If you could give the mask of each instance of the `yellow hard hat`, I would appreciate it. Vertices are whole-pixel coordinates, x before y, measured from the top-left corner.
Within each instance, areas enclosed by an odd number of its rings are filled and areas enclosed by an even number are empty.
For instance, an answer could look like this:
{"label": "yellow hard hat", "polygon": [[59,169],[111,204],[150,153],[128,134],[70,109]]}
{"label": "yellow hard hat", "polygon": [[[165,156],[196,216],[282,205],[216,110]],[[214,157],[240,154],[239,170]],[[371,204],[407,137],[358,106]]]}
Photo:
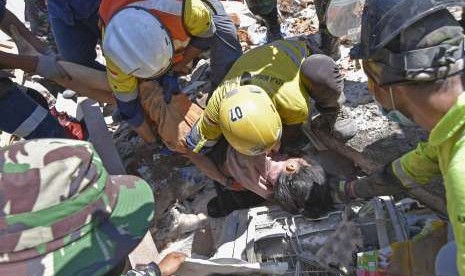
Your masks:
{"label": "yellow hard hat", "polygon": [[260,87],[253,85],[245,85],[227,92],[224,98],[221,102],[220,111],[220,127],[225,138],[234,149],[243,154],[248,155],[258,155],[266,152],[272,148],[280,140],[282,131],[282,126],[280,117],[267,93]]}
{"label": "yellow hard hat", "polygon": [[215,26],[213,22],[213,11],[206,5],[200,0],[185,0],[183,8],[183,21],[188,33],[194,36],[203,37],[211,37],[216,30]]}

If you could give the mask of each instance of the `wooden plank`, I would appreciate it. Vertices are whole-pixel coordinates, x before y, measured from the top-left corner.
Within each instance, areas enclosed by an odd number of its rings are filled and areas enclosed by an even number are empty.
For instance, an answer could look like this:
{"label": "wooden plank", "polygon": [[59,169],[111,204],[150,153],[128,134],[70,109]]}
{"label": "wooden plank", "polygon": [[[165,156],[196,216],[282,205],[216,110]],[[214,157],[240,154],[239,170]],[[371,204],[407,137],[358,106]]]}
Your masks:
{"label": "wooden plank", "polygon": [[371,174],[384,165],[374,160],[372,160],[367,156],[344,144],[343,142],[336,139],[329,134],[320,130],[316,129],[312,132],[317,136],[318,140],[322,142],[326,147],[334,151],[335,151],[349,159],[358,167],[367,174]]}
{"label": "wooden plank", "polygon": [[149,230],[140,243],[129,256],[129,259],[132,267],[135,268],[138,266],[144,266],[151,262],[159,263],[161,260],[161,258],[153,240],[152,236]]}
{"label": "wooden plank", "polygon": [[88,98],[78,98],[78,116],[82,113],[86,124],[89,135],[89,139],[102,159],[104,165],[108,172],[113,175],[121,175],[126,174],[124,166],[113,142],[112,136],[106,125],[98,103]]}
{"label": "wooden plank", "polygon": [[[89,139],[92,143],[100,156],[107,171],[112,175],[119,175],[126,174],[124,166],[113,142],[112,136],[106,125],[98,103],[90,99],[80,97],[78,100],[78,115],[82,114],[86,124],[89,135]],[[137,247],[129,255],[129,259],[132,267],[135,268],[139,265],[145,265],[151,262],[160,262],[160,257],[150,232],[148,232]]]}
{"label": "wooden plank", "polygon": [[302,130],[303,132],[313,145],[318,151],[325,151],[329,149],[320,141],[311,128],[310,124],[309,123],[305,123],[307,124],[302,125]]}

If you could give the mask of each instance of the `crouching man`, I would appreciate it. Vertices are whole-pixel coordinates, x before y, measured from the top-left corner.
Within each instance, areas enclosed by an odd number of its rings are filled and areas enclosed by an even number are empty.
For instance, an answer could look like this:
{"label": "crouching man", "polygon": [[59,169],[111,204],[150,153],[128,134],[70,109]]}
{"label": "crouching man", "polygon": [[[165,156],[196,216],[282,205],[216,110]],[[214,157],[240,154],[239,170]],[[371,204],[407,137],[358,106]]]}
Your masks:
{"label": "crouching man", "polygon": [[187,96],[183,94],[173,96],[170,104],[166,104],[163,99],[163,90],[157,82],[148,81],[141,84],[139,88],[142,104],[154,133],[157,133],[166,146],[173,151],[184,154],[203,172],[214,180],[220,183],[226,190],[243,191],[250,191],[254,193],[255,197],[242,193],[241,197],[246,197],[252,201],[257,201],[256,197],[260,197],[261,201],[266,200],[275,201],[288,211],[294,213],[300,212],[313,217],[323,213],[331,208],[332,202],[329,189],[326,185],[326,178],[323,169],[309,158],[290,158],[286,156],[277,156],[273,157],[264,153],[259,155],[251,156],[240,153],[224,141],[216,146],[211,154],[205,155],[193,154],[186,145],[186,137],[195,123],[203,115],[203,110],[197,105],[191,102]]}
{"label": "crouching man", "polygon": [[[154,202],[153,193],[149,185],[141,179],[134,176],[124,175],[115,176],[109,175],[103,166],[102,161],[89,142],[58,139],[44,139],[19,142],[10,147],[0,149],[0,207],[2,211],[0,215],[0,275],[122,275],[128,254],[138,245],[149,229],[154,215]],[[131,271],[126,275],[150,275],[165,276],[174,274],[186,257],[179,253],[172,253],[165,257],[160,264],[150,263],[145,270]]]}
{"label": "crouching man", "polygon": [[[335,196],[343,201],[380,195],[391,195],[426,184],[436,177],[442,176],[446,190],[447,208],[454,232],[456,245],[456,257],[438,258],[440,261],[446,259],[453,264],[436,263],[437,275],[465,275],[465,131],[464,56],[464,37],[462,28],[447,9],[448,5],[453,6],[465,6],[465,1],[437,1],[368,0],[364,11],[361,32],[361,50],[356,57],[363,60],[363,66],[368,78],[369,90],[386,111],[387,117],[404,125],[412,125],[413,121],[430,132],[429,140],[418,144],[417,148],[396,160],[375,174],[346,184],[342,183],[336,188]],[[448,245],[447,249],[454,249]]]}

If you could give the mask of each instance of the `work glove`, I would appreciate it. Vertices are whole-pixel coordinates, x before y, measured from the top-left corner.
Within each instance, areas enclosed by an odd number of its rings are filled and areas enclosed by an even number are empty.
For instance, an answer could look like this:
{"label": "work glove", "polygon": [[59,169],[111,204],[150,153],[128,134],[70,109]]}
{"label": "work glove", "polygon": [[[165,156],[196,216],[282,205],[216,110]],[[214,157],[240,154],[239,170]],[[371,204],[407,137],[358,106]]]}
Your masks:
{"label": "work glove", "polygon": [[44,77],[48,79],[52,79],[63,78],[71,79],[71,78],[65,70],[58,62],[58,56],[54,55],[39,55],[38,58],[37,66],[34,73],[35,73]]}
{"label": "work glove", "polygon": [[343,180],[340,179],[330,182],[330,187],[333,200],[337,203],[346,203],[354,200],[358,198],[370,198],[376,196],[396,195],[408,191],[406,189],[392,171],[392,165],[388,164],[380,169],[379,170],[368,176],[356,179],[352,181]]}
{"label": "work glove", "polygon": [[179,84],[178,75],[177,75],[173,73],[167,73],[158,80],[162,86],[163,90],[164,98],[165,103],[168,104],[170,103],[173,95],[175,95],[179,94],[181,89],[180,88]]}

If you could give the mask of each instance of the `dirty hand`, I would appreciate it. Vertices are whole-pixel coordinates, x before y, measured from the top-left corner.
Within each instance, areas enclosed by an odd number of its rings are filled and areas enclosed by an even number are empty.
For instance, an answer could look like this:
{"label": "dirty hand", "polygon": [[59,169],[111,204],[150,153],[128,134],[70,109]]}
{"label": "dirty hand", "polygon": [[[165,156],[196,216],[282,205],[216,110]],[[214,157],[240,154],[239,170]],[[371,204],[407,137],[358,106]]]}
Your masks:
{"label": "dirty hand", "polygon": [[335,178],[329,180],[329,185],[331,192],[331,196],[335,204],[336,203],[347,203],[355,199],[356,197],[353,193],[353,191],[354,181],[349,182],[343,179]]}
{"label": "dirty hand", "polygon": [[186,257],[186,255],[182,253],[176,252],[172,252],[165,256],[161,261],[159,265],[159,266],[162,276],[169,276],[175,274],[179,269],[181,265],[184,261]]}
{"label": "dirty hand", "polygon": [[36,73],[48,79],[53,79],[62,78],[71,79],[71,78],[67,72],[61,66],[58,62],[59,58],[55,55],[39,55],[38,58],[37,66],[35,72]]}

